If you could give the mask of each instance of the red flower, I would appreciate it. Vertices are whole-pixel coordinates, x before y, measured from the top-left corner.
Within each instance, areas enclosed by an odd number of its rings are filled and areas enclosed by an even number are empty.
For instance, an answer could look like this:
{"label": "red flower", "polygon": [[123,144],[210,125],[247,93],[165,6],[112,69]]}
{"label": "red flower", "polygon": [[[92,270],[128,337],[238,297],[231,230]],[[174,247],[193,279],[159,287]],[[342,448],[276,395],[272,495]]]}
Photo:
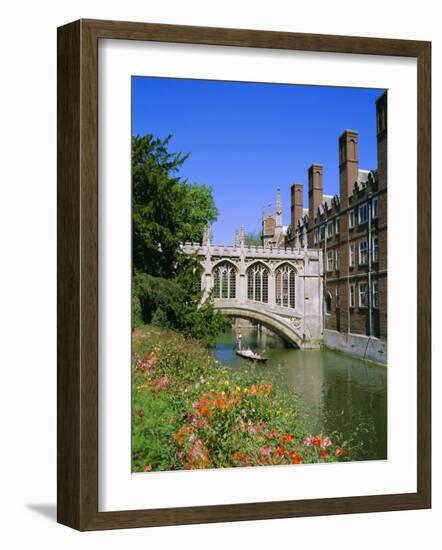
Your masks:
{"label": "red flower", "polygon": [[326,450],[321,450],[319,454],[321,458],[324,458],[329,456],[329,452]]}
{"label": "red flower", "polygon": [[289,443],[293,441],[294,437],[292,434],[286,433],[284,434],[282,434],[281,441],[283,443]]}
{"label": "red flower", "polygon": [[291,451],[290,453],[291,463],[294,464],[302,464],[303,461],[301,456],[295,451]]}

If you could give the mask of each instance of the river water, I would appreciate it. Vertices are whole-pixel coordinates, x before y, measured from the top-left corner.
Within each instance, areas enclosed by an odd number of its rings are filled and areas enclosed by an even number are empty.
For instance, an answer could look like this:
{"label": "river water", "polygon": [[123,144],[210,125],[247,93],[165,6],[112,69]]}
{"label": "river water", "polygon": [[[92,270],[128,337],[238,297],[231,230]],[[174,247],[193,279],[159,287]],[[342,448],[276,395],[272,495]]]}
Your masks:
{"label": "river water", "polygon": [[[296,393],[300,398],[303,412],[314,432],[330,435],[334,432],[340,433],[344,441],[351,441],[351,445],[360,445],[354,454],[354,458],[360,460],[375,460],[387,458],[387,368],[340,353],[327,350],[310,350],[304,351],[286,347],[281,339],[266,332],[261,332],[256,329],[241,330],[243,347],[248,347],[268,357],[266,364],[257,364],[256,368],[269,382],[279,385],[288,393]],[[214,354],[221,363],[234,369],[241,369],[250,362],[235,354],[235,338],[233,330],[220,336],[215,344]]]}

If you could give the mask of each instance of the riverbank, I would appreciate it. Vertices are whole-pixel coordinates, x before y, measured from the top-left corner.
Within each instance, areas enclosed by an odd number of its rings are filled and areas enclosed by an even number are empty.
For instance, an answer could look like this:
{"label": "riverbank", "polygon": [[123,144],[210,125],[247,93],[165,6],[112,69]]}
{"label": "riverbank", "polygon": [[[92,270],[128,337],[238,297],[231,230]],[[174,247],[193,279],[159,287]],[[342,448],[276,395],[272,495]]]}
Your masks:
{"label": "riverbank", "polygon": [[199,342],[172,332],[148,326],[134,330],[133,337],[132,381],[132,470],[136,472],[285,464],[295,464],[351,460],[351,450],[345,448],[329,434],[313,433],[299,411],[299,398],[293,393],[285,394],[280,387],[269,382],[264,375],[250,362],[240,370],[227,369],[217,361],[210,350]]}
{"label": "riverbank", "polygon": [[375,363],[387,366],[387,341],[371,336],[349,333],[344,334],[327,328],[324,332],[324,345],[329,349],[337,351]]}

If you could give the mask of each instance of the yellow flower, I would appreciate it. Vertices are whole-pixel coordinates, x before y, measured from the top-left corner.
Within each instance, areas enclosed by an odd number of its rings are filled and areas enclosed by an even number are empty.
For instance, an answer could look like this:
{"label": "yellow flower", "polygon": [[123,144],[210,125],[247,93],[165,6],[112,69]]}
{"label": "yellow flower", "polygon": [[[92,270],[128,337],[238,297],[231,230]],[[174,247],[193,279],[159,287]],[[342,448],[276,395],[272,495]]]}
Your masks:
{"label": "yellow flower", "polygon": [[227,386],[229,385],[229,381],[227,380],[226,379],[224,383],[226,387]]}
{"label": "yellow flower", "polygon": [[236,389],[239,393],[241,390],[240,386],[236,386]]}

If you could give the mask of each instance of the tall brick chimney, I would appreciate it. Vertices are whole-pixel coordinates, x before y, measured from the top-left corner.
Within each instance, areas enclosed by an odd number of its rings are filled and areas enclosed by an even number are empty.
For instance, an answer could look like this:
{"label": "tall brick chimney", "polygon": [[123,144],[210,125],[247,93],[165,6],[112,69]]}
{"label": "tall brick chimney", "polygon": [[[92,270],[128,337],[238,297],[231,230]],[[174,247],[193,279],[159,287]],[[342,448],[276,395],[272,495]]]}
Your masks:
{"label": "tall brick chimney", "polygon": [[309,201],[309,226],[313,227],[315,215],[316,215],[319,205],[323,200],[323,166],[319,164],[312,164],[308,170],[308,177],[309,187],[308,191]]}
{"label": "tall brick chimney", "polygon": [[346,130],[339,138],[339,160],[340,182],[340,195],[341,203],[344,205],[348,204],[348,197],[352,195],[354,184],[358,178],[359,163],[358,156],[358,132],[353,130]]}
{"label": "tall brick chimney", "polygon": [[296,183],[291,186],[291,222],[292,230],[295,231],[298,221],[302,218],[303,212],[303,184]]}
{"label": "tall brick chimney", "polygon": [[377,139],[378,174],[379,187],[387,187],[387,90],[376,100]]}

